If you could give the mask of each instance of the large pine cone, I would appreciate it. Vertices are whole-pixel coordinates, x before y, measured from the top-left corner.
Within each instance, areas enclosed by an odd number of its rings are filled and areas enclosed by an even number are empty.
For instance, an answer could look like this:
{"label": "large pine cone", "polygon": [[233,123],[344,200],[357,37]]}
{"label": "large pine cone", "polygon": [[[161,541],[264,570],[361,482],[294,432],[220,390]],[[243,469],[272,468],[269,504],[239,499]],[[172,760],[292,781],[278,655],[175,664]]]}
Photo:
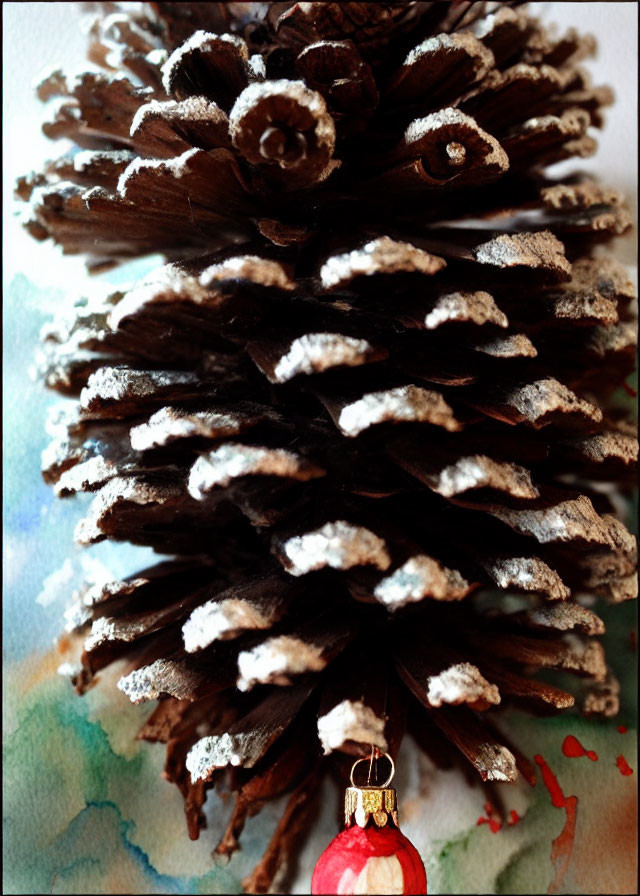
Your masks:
{"label": "large pine cone", "polygon": [[529,760],[505,743],[490,719],[507,703],[550,712],[573,705],[576,696],[535,676],[539,669],[572,672],[584,679],[579,698],[587,712],[616,713],[616,687],[597,639],[603,622],[578,599],[591,594],[616,602],[635,597],[636,546],[616,514],[638,450],[616,389],[634,366],[633,293],[625,271],[598,246],[629,227],[629,216],[618,193],[575,175],[560,182],[544,175],[545,165],[593,152],[609,90],[592,87],[579,62],[594,45],[572,31],[557,39],[510,4],[418,3],[149,3],[142,12],[111,4],[91,33],[90,58],[110,71],[68,80],[58,71],[40,86],[41,98],[60,97],[46,134],[69,138],[85,150],[57,160],[17,187],[32,208],[31,233],[87,255],[94,269],[157,251],[170,262],[134,289],[76,303],[74,319],[55,323],[46,335],[46,383],[75,400],[55,412],[43,473],[61,497],[85,490],[97,493],[76,537],[82,545],[108,538],[150,546],[173,557],[124,581],[87,585],[68,617],[83,646],[74,678],[79,691],[116,658],[128,664],[118,686],[135,702],[161,698],[141,736],[168,742],[167,773],[184,792],[190,836],[198,837],[206,792],[230,766],[238,803],[220,851],[233,851],[247,814],[263,801],[296,787],[287,814],[247,889],[265,892],[281,859],[292,850],[324,763],[376,746],[395,754],[407,725],[427,751],[441,752],[443,732],[488,782],[533,775]]}

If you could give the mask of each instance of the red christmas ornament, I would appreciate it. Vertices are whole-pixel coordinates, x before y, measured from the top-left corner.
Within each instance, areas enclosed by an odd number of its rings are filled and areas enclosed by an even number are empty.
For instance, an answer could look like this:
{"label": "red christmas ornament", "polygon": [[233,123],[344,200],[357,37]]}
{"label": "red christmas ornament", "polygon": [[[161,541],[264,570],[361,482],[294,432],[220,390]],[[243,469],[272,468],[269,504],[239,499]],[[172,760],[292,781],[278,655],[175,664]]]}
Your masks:
{"label": "red christmas ornament", "polygon": [[311,889],[313,896],[328,894],[427,894],[426,874],[419,853],[399,829],[398,822],[396,792],[389,785],[394,773],[394,765],[391,757],[384,753],[391,765],[391,773],[383,785],[375,786],[370,785],[373,760],[379,755],[377,750],[372,750],[367,786],[357,786],[354,781],[354,770],[359,763],[368,760],[360,759],[354,764],[351,774],[351,787],[347,788],[345,795],[345,829],[332,841],[319,858],[313,873]]}

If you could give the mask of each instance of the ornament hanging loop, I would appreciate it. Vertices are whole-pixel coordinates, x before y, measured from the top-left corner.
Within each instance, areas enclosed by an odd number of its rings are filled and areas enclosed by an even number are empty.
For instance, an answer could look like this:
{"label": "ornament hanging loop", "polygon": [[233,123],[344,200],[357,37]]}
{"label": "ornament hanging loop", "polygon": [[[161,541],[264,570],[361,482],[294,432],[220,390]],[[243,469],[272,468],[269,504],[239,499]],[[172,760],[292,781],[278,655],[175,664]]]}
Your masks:
{"label": "ornament hanging loop", "polygon": [[[353,764],[350,775],[350,779],[352,787],[372,786],[383,789],[388,787],[394,777],[395,771],[395,765],[391,756],[386,752],[382,752],[372,746],[370,757],[363,757],[357,760]],[[390,772],[387,778],[383,783],[371,785],[371,778],[374,760],[375,760],[377,770],[377,760],[385,756],[390,765]],[[366,785],[362,785],[356,784],[354,777],[355,771],[358,765],[365,762],[369,762],[369,771]]]}
{"label": "ornament hanging loop", "polygon": [[[345,824],[348,828],[352,823],[364,828],[371,818],[379,829],[391,822],[398,827],[397,802],[395,790],[389,786],[395,771],[395,765],[391,756],[387,752],[382,752],[372,745],[370,757],[362,757],[353,764],[350,777],[351,785],[345,792]],[[372,783],[374,764],[377,773],[378,758],[386,757],[390,765],[390,772],[384,783]],[[357,767],[362,763],[369,763],[368,775],[366,784],[357,784],[355,780],[355,774]]]}

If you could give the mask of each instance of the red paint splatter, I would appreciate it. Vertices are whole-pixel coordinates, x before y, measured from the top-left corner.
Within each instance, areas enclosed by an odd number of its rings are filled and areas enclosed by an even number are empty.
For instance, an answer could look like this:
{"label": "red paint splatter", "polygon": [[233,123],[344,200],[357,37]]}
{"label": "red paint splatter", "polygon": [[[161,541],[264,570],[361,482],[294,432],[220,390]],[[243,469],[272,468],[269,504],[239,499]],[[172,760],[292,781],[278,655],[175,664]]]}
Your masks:
{"label": "red paint splatter", "polygon": [[618,730],[619,733],[623,734],[627,733],[627,727],[623,725],[619,725],[617,730]]}
{"label": "red paint splatter", "polygon": [[482,816],[477,820],[476,825],[488,824],[493,834],[497,833],[502,827],[502,823],[499,819],[491,817],[495,812],[494,808],[490,802],[485,802],[483,807],[487,817]]}
{"label": "red paint splatter", "polygon": [[502,826],[500,822],[496,819],[489,818],[489,817],[482,816],[477,819],[476,825],[478,826],[484,824],[488,824],[492,833],[496,833],[500,830]]}
{"label": "red paint splatter", "polygon": [[575,835],[578,800],[576,796],[565,797],[555,776],[541,755],[534,756],[536,764],[540,767],[544,784],[550,794],[553,806],[564,809],[566,813],[566,819],[564,827],[558,837],[552,842],[551,851],[551,860],[555,870],[554,878],[550,884],[547,893],[555,893],[560,886],[566,873],[571,856]]}
{"label": "red paint splatter", "polygon": [[586,756],[592,761],[597,761],[598,757],[594,750],[586,750],[578,740],[577,738],[572,735],[568,735],[564,740],[562,747],[563,754],[570,758],[574,758]]}
{"label": "red paint splatter", "polygon": [[[488,824],[492,833],[496,833],[502,829],[503,825],[499,819],[491,817],[495,811],[491,803],[487,802],[484,805],[486,816],[482,816],[477,819],[476,825],[479,826],[484,824]],[[508,826],[512,826],[516,824],[521,820],[519,814],[514,810],[510,810],[510,819],[506,822]]]}
{"label": "red paint splatter", "polygon": [[[484,805],[486,816],[482,816],[477,819],[476,825],[479,826],[484,824],[488,824],[492,833],[496,833],[503,828],[503,824],[499,819],[491,817],[494,813],[495,810],[491,804],[487,802]],[[510,818],[507,822],[508,827],[516,824],[521,820],[519,814],[514,810],[510,810]]]}
{"label": "red paint splatter", "polygon": [[534,758],[536,764],[540,767],[542,774],[544,783],[552,798],[552,804],[557,808],[565,808],[566,799],[559,785],[555,776],[541,755],[537,754]]}
{"label": "red paint splatter", "polygon": [[631,769],[623,755],[619,755],[616,760],[616,764],[620,771],[622,775],[629,776],[633,774],[633,770]]}

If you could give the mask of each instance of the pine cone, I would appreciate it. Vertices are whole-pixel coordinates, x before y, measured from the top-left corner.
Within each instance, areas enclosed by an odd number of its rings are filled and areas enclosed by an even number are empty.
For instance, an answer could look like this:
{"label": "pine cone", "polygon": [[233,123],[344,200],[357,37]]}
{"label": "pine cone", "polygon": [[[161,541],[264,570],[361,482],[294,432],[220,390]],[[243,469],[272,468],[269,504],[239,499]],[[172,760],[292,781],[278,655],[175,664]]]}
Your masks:
{"label": "pine cone", "polygon": [[160,700],[139,736],[167,743],[167,775],[184,793],[190,837],[199,835],[206,792],[227,772],[238,797],[220,852],[235,850],[245,817],[267,800],[293,788],[292,801],[247,889],[265,893],[280,863],[294,851],[323,768],[376,746],[395,755],[406,727],[434,757],[446,753],[445,736],[488,782],[536,777],[529,761],[505,741],[494,722],[498,707],[523,706],[544,714],[574,705],[576,696],[535,676],[539,669],[576,673],[586,712],[617,712],[616,688],[597,637],[605,626],[578,598],[592,594],[616,603],[636,596],[636,546],[615,511],[630,486],[638,448],[617,389],[634,365],[633,291],[623,268],[598,247],[631,225],[622,196],[577,174],[558,182],[545,174],[546,165],[592,153],[610,91],[592,87],[579,62],[595,44],[573,31],[555,39],[536,20],[507,4],[419,3],[160,3],[111,5],[91,31],[90,58],[108,70],[68,80],[58,71],[39,86],[41,98],[60,97],[46,133],[84,148],[18,183],[19,196],[31,203],[30,233],[54,239],[68,253],[86,253],[93,271],[156,251],[169,262],[133,288],[76,302],[72,318],[55,322],[44,335],[46,385],[76,400],[54,409],[43,474],[61,498],[85,490],[96,494],[76,534],[84,546],[109,538],[149,546],[172,558],[123,581],[87,583],[67,617],[83,651],[72,677],[81,692],[115,659],[127,664],[118,686],[133,702]]}

